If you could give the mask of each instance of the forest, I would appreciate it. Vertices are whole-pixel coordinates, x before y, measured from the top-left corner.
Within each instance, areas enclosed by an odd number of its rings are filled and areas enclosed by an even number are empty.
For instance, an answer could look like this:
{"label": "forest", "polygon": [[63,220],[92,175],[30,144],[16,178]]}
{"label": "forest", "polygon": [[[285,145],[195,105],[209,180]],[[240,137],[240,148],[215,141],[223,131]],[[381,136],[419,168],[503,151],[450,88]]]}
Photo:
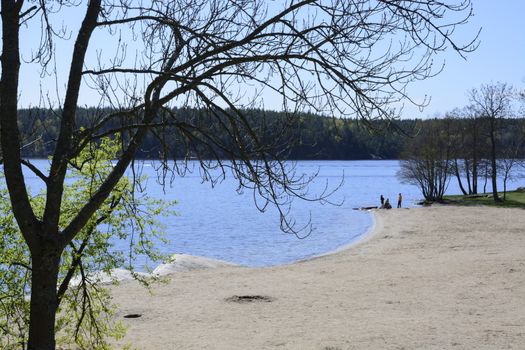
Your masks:
{"label": "forest", "polygon": [[[250,120],[262,140],[271,140],[277,132],[285,130],[287,134],[280,136],[281,143],[276,145],[278,153],[287,159],[298,160],[355,160],[378,159],[400,159],[406,157],[406,148],[412,149],[414,142],[421,139],[427,129],[436,125],[446,125],[449,134],[456,133],[455,148],[462,148],[465,141],[465,131],[471,119],[452,114],[447,115],[442,118],[362,121],[358,119],[345,119],[306,113],[291,115],[281,112],[253,109],[244,111],[244,115]],[[22,155],[26,158],[44,158],[50,156],[54,148],[58,133],[59,119],[55,110],[25,109],[20,111],[19,126],[23,141]],[[167,156],[178,159],[194,158],[198,154],[204,158],[212,156],[209,150],[201,150],[175,127],[163,126],[166,130],[155,129],[148,134],[138,154],[139,158],[152,159]],[[193,109],[177,109],[171,111],[181,123],[198,127],[204,125],[218,134],[218,138],[227,142],[228,138],[223,128],[212,125],[219,122],[204,111]],[[516,147],[515,142],[524,138],[525,118],[505,118],[499,121],[501,133],[501,154],[508,154],[508,148]],[[79,125],[88,127],[96,116],[109,111],[92,108],[82,108],[78,110]],[[106,132],[113,126],[107,125]]]}

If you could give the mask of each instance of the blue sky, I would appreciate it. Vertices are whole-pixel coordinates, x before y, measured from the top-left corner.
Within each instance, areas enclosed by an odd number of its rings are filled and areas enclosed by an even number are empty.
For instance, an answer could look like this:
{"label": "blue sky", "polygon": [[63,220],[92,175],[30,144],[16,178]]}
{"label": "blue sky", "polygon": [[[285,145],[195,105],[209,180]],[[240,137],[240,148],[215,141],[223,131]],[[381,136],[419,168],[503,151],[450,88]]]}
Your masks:
{"label": "blue sky", "polygon": [[420,117],[433,116],[445,113],[456,107],[461,107],[467,104],[468,100],[466,91],[482,84],[499,81],[509,83],[520,89],[525,89],[525,0],[507,0],[503,1],[483,0],[473,0],[474,10],[474,15],[466,26],[462,28],[461,36],[467,38],[473,35],[477,28],[482,28],[479,48],[474,52],[468,55],[466,61],[459,57],[452,52],[448,52],[443,56],[445,60],[445,70],[439,75],[426,81],[415,84],[411,90],[413,96],[423,98],[426,92],[432,98],[430,105],[421,112],[416,108],[406,106],[404,117]]}
{"label": "blue sky", "polygon": [[[507,0],[503,1],[483,0],[473,0],[474,15],[467,24],[459,28],[458,35],[459,40],[468,41],[482,28],[479,48],[464,59],[452,51],[445,52],[437,59],[437,63],[444,61],[445,67],[442,73],[425,81],[414,83],[408,92],[415,100],[423,100],[426,95],[431,97],[430,104],[422,111],[408,103],[404,107],[403,117],[418,118],[437,116],[467,103],[466,91],[481,84],[499,81],[507,82],[520,89],[525,89],[525,21],[523,17],[525,13],[525,0]],[[55,88],[55,81],[49,78],[41,79],[35,67],[23,65],[21,76],[20,107],[39,105],[40,89],[50,92],[50,98],[53,99]],[[59,90],[63,88],[71,53],[72,41],[57,45],[57,66],[61,80],[57,86]],[[59,18],[74,32],[82,14],[77,12],[70,15],[61,14]],[[38,42],[39,37],[34,35],[36,27],[23,30],[22,45],[31,46]],[[80,105],[94,105],[99,100],[94,93],[84,88],[81,94]],[[103,39],[96,37],[90,47],[93,56],[96,47],[104,47]],[[30,51],[25,50],[25,58]]]}

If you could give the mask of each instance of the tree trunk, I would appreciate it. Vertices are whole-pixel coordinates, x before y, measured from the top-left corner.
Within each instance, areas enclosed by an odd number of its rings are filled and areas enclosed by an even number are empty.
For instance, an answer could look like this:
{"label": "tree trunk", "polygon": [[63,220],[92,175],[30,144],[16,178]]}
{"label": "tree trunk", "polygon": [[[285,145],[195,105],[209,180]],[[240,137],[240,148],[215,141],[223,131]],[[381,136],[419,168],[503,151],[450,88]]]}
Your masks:
{"label": "tree trunk", "polygon": [[472,166],[472,194],[477,194],[478,192],[478,163],[477,152],[475,149],[473,153]]}
{"label": "tree trunk", "polygon": [[490,134],[491,148],[491,167],[492,167],[491,171],[492,189],[494,201],[498,202],[500,199],[497,190],[497,175],[496,152],[496,142],[494,132],[495,127],[494,125],[494,121],[491,121],[491,130]]}
{"label": "tree trunk", "polygon": [[469,162],[467,158],[466,158],[462,161],[464,162],[465,174],[468,187],[468,194],[472,194],[472,190],[470,172],[470,166]]}
{"label": "tree trunk", "polygon": [[30,308],[30,322],[29,329],[28,350],[54,350],[56,345],[55,342],[55,321],[58,304],[57,293],[57,284],[60,258],[60,254],[57,249],[52,243],[48,245],[41,245],[41,248],[32,253],[32,282]]}
{"label": "tree trunk", "polygon": [[483,189],[483,193],[486,193],[486,189],[488,178],[488,166],[485,166],[484,184]]}
{"label": "tree trunk", "polygon": [[506,173],[503,181],[504,192],[503,195],[503,199],[505,202],[506,198],[506,193],[507,183],[508,177]]}
{"label": "tree trunk", "polygon": [[[454,160],[455,174],[457,178],[460,189],[464,195],[467,195],[467,193],[463,186],[459,170],[459,167],[457,159]],[[469,193],[470,191],[470,184],[468,176],[468,169],[467,171],[467,180],[469,188]]]}

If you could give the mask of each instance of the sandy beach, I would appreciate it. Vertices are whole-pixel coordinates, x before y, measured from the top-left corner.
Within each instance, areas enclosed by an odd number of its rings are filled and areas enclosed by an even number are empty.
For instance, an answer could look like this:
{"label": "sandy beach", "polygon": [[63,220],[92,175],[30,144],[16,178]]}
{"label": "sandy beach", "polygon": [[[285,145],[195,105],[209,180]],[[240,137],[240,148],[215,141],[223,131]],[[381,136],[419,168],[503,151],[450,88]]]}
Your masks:
{"label": "sandy beach", "polygon": [[[126,281],[112,288],[115,301],[120,307],[117,315],[129,328],[127,336],[116,345],[118,349],[129,343],[138,349],[289,349],[335,350],[358,349],[525,349],[525,211],[520,209],[500,209],[485,207],[434,206],[429,208],[380,210],[374,212],[375,228],[361,243],[333,254],[290,265],[257,269],[229,266],[172,273],[170,283],[156,286],[152,295],[134,281]],[[264,298],[249,302],[236,296],[260,296]],[[126,314],[141,314],[140,318],[124,319]]]}

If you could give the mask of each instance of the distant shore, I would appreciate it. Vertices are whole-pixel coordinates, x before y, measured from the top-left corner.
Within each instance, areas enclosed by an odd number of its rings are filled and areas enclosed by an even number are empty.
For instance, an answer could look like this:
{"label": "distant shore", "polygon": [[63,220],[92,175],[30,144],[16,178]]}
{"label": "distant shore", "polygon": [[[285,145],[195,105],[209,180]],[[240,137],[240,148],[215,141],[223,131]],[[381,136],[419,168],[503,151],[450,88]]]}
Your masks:
{"label": "distant shore", "polygon": [[[485,207],[433,206],[429,208],[374,210],[375,222],[373,231],[360,243],[342,251],[289,265],[258,269],[228,266],[172,273],[170,283],[158,285],[152,295],[132,281],[125,281],[111,288],[116,302],[120,305],[117,315],[129,328],[127,336],[117,344],[117,349],[128,343],[139,349],[338,349],[482,349],[525,348],[525,231],[525,216],[523,210]],[[123,319],[126,314],[139,314],[139,318]]]}

